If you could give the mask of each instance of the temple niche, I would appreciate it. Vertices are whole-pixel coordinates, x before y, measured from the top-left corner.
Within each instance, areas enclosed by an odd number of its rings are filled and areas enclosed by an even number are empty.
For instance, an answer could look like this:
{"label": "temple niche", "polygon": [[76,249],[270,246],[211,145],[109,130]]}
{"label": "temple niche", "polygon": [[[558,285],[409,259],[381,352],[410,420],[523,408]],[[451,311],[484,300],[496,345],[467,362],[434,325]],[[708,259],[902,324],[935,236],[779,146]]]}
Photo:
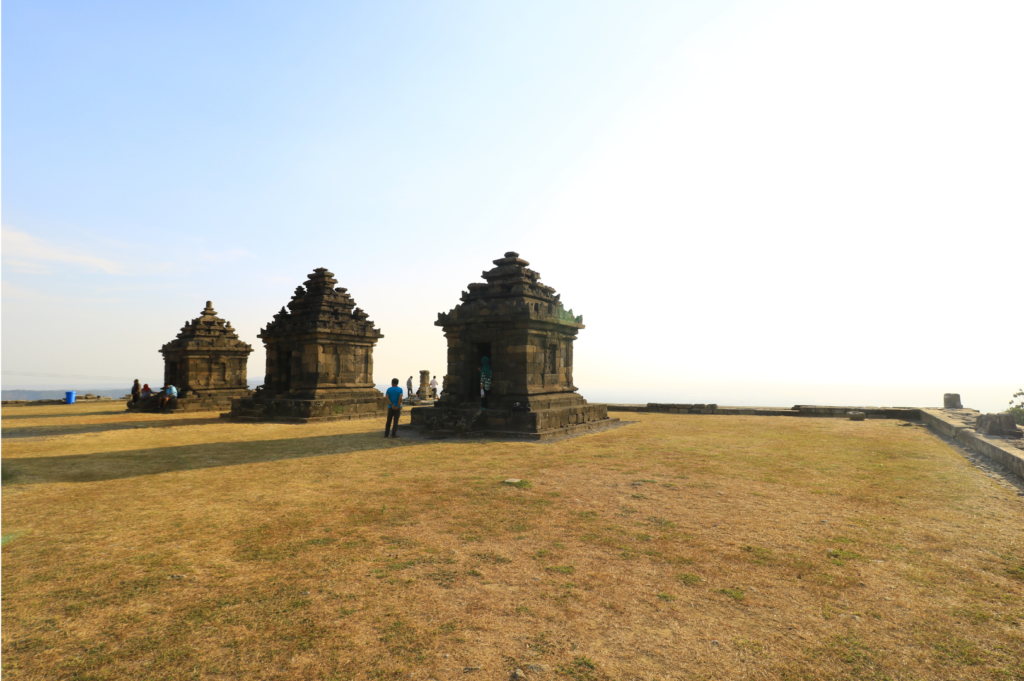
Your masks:
{"label": "temple niche", "polygon": [[[565,309],[554,289],[539,282],[539,275],[513,251],[493,262],[494,268],[482,274],[487,283],[471,283],[460,304],[446,314],[441,312],[435,324],[443,329],[448,345],[448,365],[441,398],[432,406],[411,409],[412,424],[435,430],[540,438],[549,437],[609,424],[606,404],[588,404],[573,384],[573,345],[579,330],[584,328],[582,318]],[[485,409],[480,397],[480,369],[482,357],[488,357],[492,368],[491,390]]]}
{"label": "temple niche", "polygon": [[382,335],[365,313],[357,307],[345,288],[335,288],[338,282],[326,268],[317,268],[302,286],[297,287],[291,300],[257,336],[263,340],[266,350],[266,367],[264,383],[251,398],[238,400],[233,403],[231,416],[237,418],[290,420],[297,421],[367,418],[386,414],[385,398],[373,385],[373,348]]}
{"label": "temple niche", "polygon": [[[241,341],[229,322],[217,316],[210,300],[199,317],[187,322],[175,339],[165,344],[160,351],[164,358],[164,384],[174,385],[178,391],[178,398],[170,400],[167,409],[182,411],[225,411],[230,407],[232,400],[251,395],[247,382],[247,359],[252,350],[251,345]],[[157,401],[155,397],[135,404],[129,403],[129,410],[156,409]],[[152,386],[157,392],[163,386]]]}

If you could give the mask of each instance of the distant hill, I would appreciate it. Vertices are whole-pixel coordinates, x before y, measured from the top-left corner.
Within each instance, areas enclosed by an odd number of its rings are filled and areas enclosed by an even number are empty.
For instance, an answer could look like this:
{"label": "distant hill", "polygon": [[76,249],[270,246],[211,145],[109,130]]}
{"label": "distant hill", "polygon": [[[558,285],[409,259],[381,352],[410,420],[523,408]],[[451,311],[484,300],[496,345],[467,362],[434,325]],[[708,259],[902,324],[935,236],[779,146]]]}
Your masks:
{"label": "distant hill", "polygon": [[[3,401],[14,400],[27,400],[60,399],[65,397],[66,390],[42,390],[20,389],[2,389],[0,397]],[[115,398],[122,398],[130,392],[130,383],[128,387],[117,389],[90,389],[84,390],[74,389],[79,396],[89,393],[99,396]],[[250,390],[259,385],[263,383],[263,377],[248,380]],[[159,386],[153,385],[154,389],[159,389]]]}
{"label": "distant hill", "polygon": [[[14,400],[29,400],[60,399],[65,397],[66,391],[58,390],[27,390],[23,389],[5,390],[0,391],[3,401]],[[124,397],[129,391],[124,389],[116,390],[91,389],[89,390],[76,390],[77,395],[83,395],[90,393],[99,396],[118,398]]]}

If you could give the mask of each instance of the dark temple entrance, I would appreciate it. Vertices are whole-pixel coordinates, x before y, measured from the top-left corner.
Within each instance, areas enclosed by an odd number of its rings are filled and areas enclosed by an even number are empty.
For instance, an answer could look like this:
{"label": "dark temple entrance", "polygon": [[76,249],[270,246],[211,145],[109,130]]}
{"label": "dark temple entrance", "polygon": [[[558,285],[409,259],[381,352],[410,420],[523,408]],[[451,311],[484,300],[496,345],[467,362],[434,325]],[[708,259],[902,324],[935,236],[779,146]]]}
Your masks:
{"label": "dark temple entrance", "polygon": [[487,357],[491,361],[492,373],[492,387],[493,389],[494,369],[494,365],[492,351],[490,342],[484,343],[476,343],[474,346],[474,360],[469,373],[473,378],[472,384],[468,387],[469,393],[468,398],[470,401],[479,403],[481,399],[480,390],[481,374],[480,369],[482,357]]}

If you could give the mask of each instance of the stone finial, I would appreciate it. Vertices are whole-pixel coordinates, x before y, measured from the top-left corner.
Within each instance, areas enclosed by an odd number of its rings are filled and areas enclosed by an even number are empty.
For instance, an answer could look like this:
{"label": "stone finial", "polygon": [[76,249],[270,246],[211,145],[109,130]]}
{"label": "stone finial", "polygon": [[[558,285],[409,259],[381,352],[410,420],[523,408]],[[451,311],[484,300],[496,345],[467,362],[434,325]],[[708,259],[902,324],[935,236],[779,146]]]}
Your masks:
{"label": "stone finial", "polygon": [[216,313],[212,306],[212,301],[206,301],[206,306],[202,314],[205,316],[215,316]]}
{"label": "stone finial", "polygon": [[506,266],[517,266],[520,268],[528,267],[530,263],[520,258],[518,253],[511,251],[505,253],[504,257],[493,261],[493,264],[499,267]]}

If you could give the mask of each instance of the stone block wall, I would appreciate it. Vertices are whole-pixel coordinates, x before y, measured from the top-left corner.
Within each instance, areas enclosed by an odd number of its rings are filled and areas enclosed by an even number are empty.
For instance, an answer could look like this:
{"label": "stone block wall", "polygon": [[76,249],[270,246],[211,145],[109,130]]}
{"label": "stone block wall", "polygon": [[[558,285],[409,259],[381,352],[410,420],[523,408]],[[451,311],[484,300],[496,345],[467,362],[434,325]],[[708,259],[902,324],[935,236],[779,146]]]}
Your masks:
{"label": "stone block wall", "polygon": [[177,387],[180,397],[220,398],[227,400],[248,394],[247,373],[247,359],[252,350],[250,345],[241,341],[230,323],[217,316],[211,302],[209,300],[200,317],[187,321],[175,339],[164,345],[160,350],[165,362],[164,383]]}
{"label": "stone block wall", "polygon": [[331,399],[343,397],[353,391],[373,390],[373,348],[382,335],[365,313],[357,307],[346,289],[338,287],[333,274],[324,268],[317,268],[302,286],[297,287],[291,300],[259,334],[266,347],[266,365],[264,383],[266,394],[295,399]]}

